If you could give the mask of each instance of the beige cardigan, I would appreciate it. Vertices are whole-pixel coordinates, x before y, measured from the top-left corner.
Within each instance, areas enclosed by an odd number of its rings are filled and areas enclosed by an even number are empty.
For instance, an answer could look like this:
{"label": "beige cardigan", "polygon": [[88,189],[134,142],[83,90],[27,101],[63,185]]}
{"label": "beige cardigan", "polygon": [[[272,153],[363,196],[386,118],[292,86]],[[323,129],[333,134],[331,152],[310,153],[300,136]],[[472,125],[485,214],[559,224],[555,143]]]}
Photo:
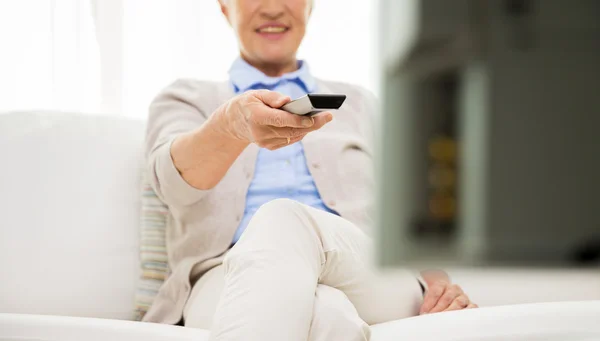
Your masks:
{"label": "beige cardigan", "polygon": [[[178,323],[194,282],[209,269],[221,263],[224,254],[230,247],[232,239],[244,212],[246,193],[252,179],[258,150],[257,146],[252,144],[241,154],[218,184],[211,190],[199,190],[188,185],[175,168],[170,155],[170,144],[177,135],[194,129],[203,124],[215,109],[234,95],[229,82],[217,83],[185,79],[176,81],[157,96],[151,105],[147,129],[146,152],[153,187],[157,194],[169,207],[167,235],[168,258],[172,273],[161,288],[152,306],[145,316],[143,321],[173,324]],[[374,188],[374,177],[372,169],[373,138],[375,110],[373,97],[359,87],[333,82],[318,81],[319,92],[347,94],[347,100],[339,110],[334,112],[334,120],[318,131],[308,134],[303,141],[308,166],[325,204],[344,218],[366,230],[372,224],[371,205],[371,195]]]}

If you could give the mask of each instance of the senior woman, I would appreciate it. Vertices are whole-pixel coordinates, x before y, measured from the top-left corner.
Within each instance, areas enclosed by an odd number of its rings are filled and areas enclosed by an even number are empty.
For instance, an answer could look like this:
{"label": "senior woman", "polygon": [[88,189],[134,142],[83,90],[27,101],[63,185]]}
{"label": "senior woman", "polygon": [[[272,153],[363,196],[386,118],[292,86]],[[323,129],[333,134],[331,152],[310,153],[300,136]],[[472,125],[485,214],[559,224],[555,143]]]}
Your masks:
{"label": "senior woman", "polygon": [[[182,321],[186,326],[210,328],[213,340],[369,340],[369,325],[420,314],[475,307],[464,293],[442,271],[424,272],[421,277],[408,271],[398,271],[385,279],[369,270],[368,259],[371,194],[373,187],[371,134],[375,109],[369,95],[359,87],[315,79],[311,74],[307,63],[296,59],[296,52],[303,38],[312,7],[311,0],[220,0],[220,8],[237,35],[241,56],[231,65],[229,82],[215,83],[192,80],[179,80],[165,89],[151,104],[147,136],[147,156],[155,191],[168,206],[170,211],[167,234],[169,260],[172,271],[144,319],[148,321],[176,324]],[[312,117],[297,116],[278,109],[290,100],[312,92],[347,94],[347,101],[335,114],[324,112]]]}

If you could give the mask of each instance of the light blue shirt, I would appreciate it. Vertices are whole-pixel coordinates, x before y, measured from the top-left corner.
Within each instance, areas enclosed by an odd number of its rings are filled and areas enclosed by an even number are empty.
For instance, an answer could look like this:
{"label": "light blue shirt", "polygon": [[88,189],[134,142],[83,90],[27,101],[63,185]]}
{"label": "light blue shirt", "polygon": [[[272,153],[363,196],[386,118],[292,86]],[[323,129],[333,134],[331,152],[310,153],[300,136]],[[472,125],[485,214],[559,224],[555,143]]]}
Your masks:
{"label": "light blue shirt", "polygon": [[[243,218],[238,227],[233,239],[233,243],[237,242],[254,214],[263,204],[278,198],[288,198],[322,210],[336,214],[324,204],[308,168],[302,143],[298,142],[274,151],[261,148],[258,153],[254,175],[246,196],[246,204]],[[279,92],[295,99],[309,93],[316,91],[316,81],[310,74],[308,66],[305,62],[300,61],[298,70],[279,77],[271,77],[267,76],[240,58],[238,58],[233,64],[229,72],[230,80],[236,93],[241,93],[249,90],[266,89]]]}

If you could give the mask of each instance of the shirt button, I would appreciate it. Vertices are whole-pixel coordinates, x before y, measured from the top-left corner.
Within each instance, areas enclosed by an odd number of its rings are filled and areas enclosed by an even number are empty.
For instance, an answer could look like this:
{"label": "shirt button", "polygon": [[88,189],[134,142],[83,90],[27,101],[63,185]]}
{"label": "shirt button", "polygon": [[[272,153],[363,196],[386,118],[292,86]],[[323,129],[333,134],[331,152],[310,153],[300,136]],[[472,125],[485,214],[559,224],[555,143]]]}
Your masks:
{"label": "shirt button", "polygon": [[249,173],[246,173],[246,178],[249,179],[251,178],[251,173],[247,172]]}
{"label": "shirt button", "polygon": [[318,169],[320,166],[320,164],[315,162],[315,163],[312,164],[313,168]]}
{"label": "shirt button", "polygon": [[333,200],[331,200],[328,202],[329,206],[333,206],[332,207],[336,205],[336,202]]}
{"label": "shirt button", "polygon": [[291,164],[290,160],[286,160],[285,163],[286,166],[289,166]]}
{"label": "shirt button", "polygon": [[241,216],[239,215],[237,215],[236,220],[237,221],[239,222],[241,220]]}

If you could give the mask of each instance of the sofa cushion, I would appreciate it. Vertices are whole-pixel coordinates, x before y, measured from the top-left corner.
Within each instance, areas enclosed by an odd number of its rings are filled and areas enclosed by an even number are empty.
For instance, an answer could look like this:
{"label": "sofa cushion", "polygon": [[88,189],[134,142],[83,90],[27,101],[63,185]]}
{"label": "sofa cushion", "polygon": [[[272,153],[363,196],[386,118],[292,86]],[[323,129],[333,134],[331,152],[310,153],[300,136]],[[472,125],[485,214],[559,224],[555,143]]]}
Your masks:
{"label": "sofa cushion", "polygon": [[169,213],[168,208],[157,196],[146,177],[147,172],[143,171],[142,179],[141,200],[142,208],[140,218],[140,259],[141,273],[136,292],[134,312],[134,319],[141,320],[150,307],[154,300],[160,287],[170,272],[167,256],[166,247],[166,231],[167,217]]}
{"label": "sofa cushion", "polygon": [[30,313],[125,319],[131,319],[136,280],[139,276],[138,245],[140,168],[144,135],[144,122],[115,116],[52,112],[13,112],[0,114],[0,267],[2,274],[0,285],[0,313]]}

